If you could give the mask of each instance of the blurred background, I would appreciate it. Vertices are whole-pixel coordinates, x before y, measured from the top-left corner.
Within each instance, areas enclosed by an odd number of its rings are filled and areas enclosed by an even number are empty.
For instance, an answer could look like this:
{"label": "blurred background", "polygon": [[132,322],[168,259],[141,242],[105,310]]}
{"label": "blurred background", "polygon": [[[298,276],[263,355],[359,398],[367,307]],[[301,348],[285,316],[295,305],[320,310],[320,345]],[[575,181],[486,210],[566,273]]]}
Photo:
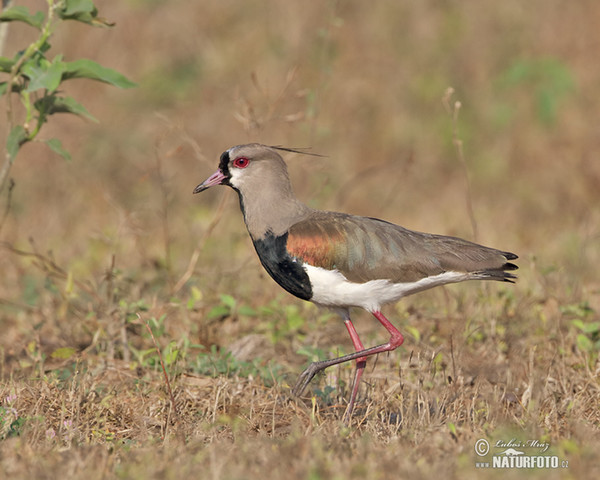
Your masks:
{"label": "blurred background", "polygon": [[[326,158],[286,154],[296,194],[311,206],[383,218],[413,229],[459,236],[520,254],[520,281],[515,290],[523,299],[543,299],[539,308],[546,315],[561,315],[556,306],[545,308],[554,299],[586,303],[600,310],[598,267],[600,263],[600,65],[598,61],[600,4],[595,1],[505,0],[363,2],[359,1],[263,1],[103,0],[97,3],[101,16],[117,23],[111,30],[67,22],[52,36],[53,53],[64,53],[66,60],[89,58],[121,72],[139,85],[127,91],[83,79],[66,82],[65,90],[100,120],[98,124],[71,116],[54,116],[41,132],[41,139],[58,137],[73,157],[68,163],[41,144],[28,144],[18,155],[11,176],[15,182],[8,216],[0,234],[0,316],[4,331],[0,341],[8,357],[19,354],[34,334],[32,324],[48,352],[60,345],[89,345],[97,323],[140,302],[157,317],[178,302],[197,302],[188,315],[171,317],[171,327],[194,333],[198,343],[219,342],[200,330],[205,314],[228,293],[255,308],[275,299],[294,304],[262,271],[246,233],[234,192],[223,187],[192,197],[193,188],[216,170],[220,153],[235,144],[254,142],[310,149]],[[35,37],[32,27],[11,23],[4,55],[11,57]],[[45,1],[17,1],[33,10],[45,10]],[[0,119],[0,142],[7,136]]]}

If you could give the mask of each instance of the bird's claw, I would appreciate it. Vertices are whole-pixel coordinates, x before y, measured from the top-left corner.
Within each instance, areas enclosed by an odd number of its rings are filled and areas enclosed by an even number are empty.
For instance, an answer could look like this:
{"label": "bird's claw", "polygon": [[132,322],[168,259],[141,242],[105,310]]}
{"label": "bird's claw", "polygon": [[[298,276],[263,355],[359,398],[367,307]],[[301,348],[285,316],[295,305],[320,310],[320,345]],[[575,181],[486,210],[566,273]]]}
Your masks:
{"label": "bird's claw", "polygon": [[320,368],[319,362],[313,362],[310,366],[301,373],[292,391],[294,396],[301,396],[302,394],[314,377],[322,368]]}

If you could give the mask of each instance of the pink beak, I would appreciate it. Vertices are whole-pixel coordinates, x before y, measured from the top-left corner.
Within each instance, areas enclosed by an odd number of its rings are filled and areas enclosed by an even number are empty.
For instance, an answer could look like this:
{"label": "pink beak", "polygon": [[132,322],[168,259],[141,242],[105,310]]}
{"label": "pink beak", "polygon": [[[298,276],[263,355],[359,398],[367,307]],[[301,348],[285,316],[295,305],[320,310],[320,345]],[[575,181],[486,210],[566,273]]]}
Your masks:
{"label": "pink beak", "polygon": [[193,194],[199,193],[213,186],[222,184],[223,180],[227,178],[226,177],[221,170],[217,170],[216,172],[203,182],[194,189]]}

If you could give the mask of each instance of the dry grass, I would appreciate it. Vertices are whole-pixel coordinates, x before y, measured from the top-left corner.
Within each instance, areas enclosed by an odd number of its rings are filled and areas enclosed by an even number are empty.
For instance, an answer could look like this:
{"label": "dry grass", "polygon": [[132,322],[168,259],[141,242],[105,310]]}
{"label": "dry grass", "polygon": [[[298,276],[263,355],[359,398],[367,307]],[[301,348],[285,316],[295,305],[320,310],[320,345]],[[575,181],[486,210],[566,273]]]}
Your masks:
{"label": "dry grass", "polygon": [[[600,170],[597,128],[600,76],[597,58],[599,4],[590,0],[565,8],[558,1],[364,2],[150,2],[106,0],[101,13],[118,24],[115,29],[91,31],[73,24],[56,34],[53,45],[69,59],[88,57],[126,73],[141,86],[133,92],[84,83],[68,85],[69,92],[102,121],[97,125],[60,117],[46,127],[45,137],[59,136],[74,159],[67,165],[40,145],[28,145],[16,160],[11,208],[0,232],[0,471],[5,478],[343,478],[478,478],[483,477],[598,478],[600,439],[600,281]],[[368,364],[351,428],[341,422],[353,366],[333,369],[315,381],[305,400],[288,396],[297,375],[313,356],[346,353],[352,348],[339,319],[285,294],[262,271],[245,232],[233,193],[222,188],[192,198],[191,189],[215,170],[221,150],[248,141],[312,148],[330,158],[288,156],[296,194],[315,206],[381,217],[416,229],[463,236],[520,254],[518,285],[458,285],[422,293],[385,310],[407,337],[401,349]],[[475,443],[479,439],[548,441],[551,452],[569,463],[563,470],[476,469]],[[385,340],[384,333],[367,314],[356,312],[356,327],[368,346]],[[171,401],[145,320],[151,325],[169,373],[175,404]],[[7,55],[31,38],[27,27],[11,27]],[[449,85],[462,105],[455,124],[442,101]]]}

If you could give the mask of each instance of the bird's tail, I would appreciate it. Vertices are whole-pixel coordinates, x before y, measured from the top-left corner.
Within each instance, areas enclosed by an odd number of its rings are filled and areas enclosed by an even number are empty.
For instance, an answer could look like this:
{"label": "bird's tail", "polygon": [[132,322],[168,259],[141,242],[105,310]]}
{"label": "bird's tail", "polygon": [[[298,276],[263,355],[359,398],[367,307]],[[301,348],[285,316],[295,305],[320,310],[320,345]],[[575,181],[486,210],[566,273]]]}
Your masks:
{"label": "bird's tail", "polygon": [[517,265],[508,261],[509,260],[514,260],[518,258],[518,256],[509,252],[502,252],[507,261],[501,267],[497,268],[487,269],[476,272],[475,273],[478,279],[501,281],[515,283],[517,276],[508,272],[510,271],[519,269]]}

